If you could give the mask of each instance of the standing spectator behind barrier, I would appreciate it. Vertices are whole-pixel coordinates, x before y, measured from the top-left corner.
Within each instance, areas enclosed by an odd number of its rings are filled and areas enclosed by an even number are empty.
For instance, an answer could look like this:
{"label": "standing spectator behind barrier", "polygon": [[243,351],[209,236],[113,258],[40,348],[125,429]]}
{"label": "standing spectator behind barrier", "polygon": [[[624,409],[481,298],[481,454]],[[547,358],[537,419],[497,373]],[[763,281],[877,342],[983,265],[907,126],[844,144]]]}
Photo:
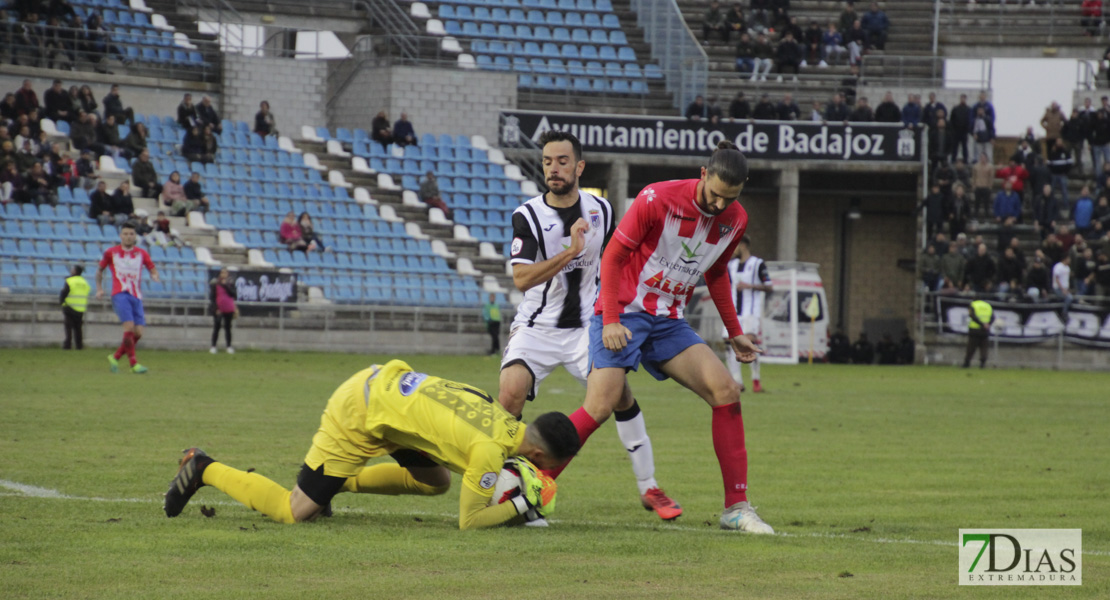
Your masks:
{"label": "standing spectator behind barrier", "polygon": [[190,204],[189,210],[207,213],[210,207],[210,202],[204,192],[201,182],[201,178],[200,174],[192,171],[189,181],[183,185],[183,189],[186,199]]}
{"label": "standing spectator behind barrier", "polygon": [[270,111],[270,104],[266,101],[260,101],[260,109],[255,116],[254,133],[264,138],[271,135],[279,135],[276,126],[276,120],[274,116]]}
{"label": "standing spectator behind barrier", "polygon": [[984,300],[974,300],[968,308],[969,321],[968,326],[968,339],[963,368],[968,368],[975,352],[979,351],[980,369],[985,368],[988,354],[990,328],[993,324],[995,319],[992,306]]}
{"label": "standing spectator behind barrier", "polygon": [[482,313],[482,317],[490,336],[491,344],[489,355],[495,355],[500,353],[500,343],[499,339],[501,318],[500,313],[500,309],[496,302],[495,294],[490,293],[488,297],[488,302],[483,305]]}
{"label": "standing spectator behind barrier", "polygon": [[82,276],[85,267],[78,265],[73,265],[61,291],[59,299],[63,311],[65,336],[62,349],[67,350],[74,348],[78,350],[83,350],[83,318],[87,308],[87,303],[91,288],[90,284]]}
{"label": "standing spectator behind barrier", "polygon": [[729,109],[729,117],[730,121],[738,119],[750,119],[752,112],[751,104],[745,99],[745,95],[743,91],[738,91],[736,96],[730,104]]}
{"label": "standing spectator behind barrier", "polygon": [[875,108],[875,121],[882,123],[898,123],[902,122],[902,112],[894,101],[892,92],[887,91],[884,96],[883,101]]}
{"label": "standing spectator behind barrier", "polygon": [[1052,267],[1052,290],[1056,297],[1063,300],[1064,304],[1064,314],[1066,315],[1073,300],[1073,288],[1071,280],[1071,255],[1065,253],[1056,264]]}
{"label": "standing spectator behind barrier", "polygon": [[[937,100],[935,91],[928,94],[929,101],[922,109],[922,117],[921,122],[931,128],[936,126],[938,120],[943,119],[950,124],[947,106],[942,102]],[[918,96],[918,103],[920,103],[920,96]],[[953,158],[950,162],[955,162]]]}
{"label": "standing spectator behind barrier", "polygon": [[971,131],[973,113],[967,103],[967,94],[961,94],[959,103],[951,111],[949,119],[949,125],[953,134],[952,161],[959,155],[970,163],[977,160],[978,155],[968,155],[968,137]]}
{"label": "standing spectator behind barrier", "polygon": [[403,147],[410,145],[417,145],[417,138],[412,124],[408,119],[407,113],[402,112],[399,119],[394,124],[392,134],[392,138],[395,143]]}
{"label": "standing spectator behind barrier", "polygon": [[442,199],[434,171],[427,171],[424,181],[420,183],[419,193],[421,200],[430,206],[438,208],[444,212],[445,216],[451,219],[451,210]]}
{"label": "standing spectator behind barrier", "polygon": [[1097,255],[1095,273],[1095,281],[1097,285],[1097,295],[1103,298],[1104,305],[1107,298],[1110,298],[1110,256],[1105,248]]}
{"label": "standing spectator behind barrier", "polygon": [[995,138],[995,128],[993,118],[988,115],[985,108],[977,105],[973,122],[972,123],[972,134],[974,142],[974,153],[977,155],[986,154],[989,160],[993,162],[993,141]]}
{"label": "standing spectator behind barrier", "polygon": [[209,294],[210,310],[213,316],[213,325],[210,353],[217,354],[217,347],[219,332],[222,324],[225,335],[226,350],[229,355],[235,353],[232,343],[232,321],[240,315],[235,303],[236,291],[227,268],[222,268],[217,277],[209,282],[210,290]]}
{"label": "standing spectator behind barrier", "polygon": [[684,114],[685,118],[692,121],[699,121],[706,118],[707,114],[704,97],[698,94],[695,98],[687,107]]}
{"label": "standing spectator behind barrier", "polygon": [[383,150],[387,149],[389,145],[393,143],[393,136],[386,111],[383,110],[378,113],[371,122],[371,139],[377,142],[382,146]]}
{"label": "standing spectator behind barrier", "polygon": [[852,363],[870,365],[874,363],[875,354],[873,345],[868,339],[866,332],[861,332],[859,337],[856,342],[852,344],[851,349]]}
{"label": "standing spectator behind barrier", "polygon": [[965,232],[971,209],[970,200],[962,183],[957,183],[953,185],[953,191],[950,199],[948,203],[948,221],[950,234],[955,235]]}
{"label": "standing spectator behind barrier", "polygon": [[944,118],[939,118],[928,130],[927,139],[928,137],[929,149],[930,169],[936,169],[938,164],[943,165],[947,164],[948,157],[951,153],[952,139],[951,133]]}
{"label": "standing spectator behind barrier", "polygon": [[869,123],[875,121],[874,113],[868,103],[868,97],[859,97],[856,101],[855,106],[849,116],[849,122],[856,122]]}
{"label": "standing spectator behind barrier", "polygon": [[110,91],[103,99],[105,122],[110,115],[115,117],[117,123],[122,124],[130,123],[134,124],[134,110],[130,107],[124,107],[120,96],[118,84],[112,84]]}

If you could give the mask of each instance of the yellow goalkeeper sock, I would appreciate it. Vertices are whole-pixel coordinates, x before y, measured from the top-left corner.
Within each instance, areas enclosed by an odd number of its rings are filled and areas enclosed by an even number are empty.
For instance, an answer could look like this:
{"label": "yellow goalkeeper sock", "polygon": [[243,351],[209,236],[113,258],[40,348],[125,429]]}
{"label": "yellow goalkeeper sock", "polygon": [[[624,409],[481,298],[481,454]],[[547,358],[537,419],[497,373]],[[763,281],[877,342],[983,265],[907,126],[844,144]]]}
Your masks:
{"label": "yellow goalkeeper sock", "polygon": [[260,474],[241,471],[218,462],[213,462],[204,470],[203,479],[205,484],[217,488],[248,507],[260,512],[274,520],[283,523],[294,523],[290,501],[291,492]]}
{"label": "yellow goalkeeper sock", "polygon": [[408,470],[399,465],[385,463],[363,468],[358,475],[348,478],[343,487],[343,491],[351,492],[390,495],[410,494],[415,495],[435,495],[445,493],[450,486],[433,486],[416,481]]}

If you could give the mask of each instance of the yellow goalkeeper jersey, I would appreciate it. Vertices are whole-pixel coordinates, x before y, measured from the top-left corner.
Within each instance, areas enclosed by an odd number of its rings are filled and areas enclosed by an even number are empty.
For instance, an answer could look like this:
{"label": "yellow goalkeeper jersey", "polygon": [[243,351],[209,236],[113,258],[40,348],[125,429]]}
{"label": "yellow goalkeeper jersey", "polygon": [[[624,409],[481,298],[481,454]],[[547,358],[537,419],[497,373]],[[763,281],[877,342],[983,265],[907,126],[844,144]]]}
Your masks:
{"label": "yellow goalkeeper jersey", "polygon": [[306,462],[312,468],[324,463],[326,475],[353,476],[368,459],[390,453],[399,448],[418,450],[455,472],[463,474],[464,486],[488,500],[505,458],[514,455],[523,438],[526,426],[506,411],[486,392],[472,386],[413,371],[404,361],[394,360],[380,366],[375,365],[354,375],[340,386],[329,401]]}

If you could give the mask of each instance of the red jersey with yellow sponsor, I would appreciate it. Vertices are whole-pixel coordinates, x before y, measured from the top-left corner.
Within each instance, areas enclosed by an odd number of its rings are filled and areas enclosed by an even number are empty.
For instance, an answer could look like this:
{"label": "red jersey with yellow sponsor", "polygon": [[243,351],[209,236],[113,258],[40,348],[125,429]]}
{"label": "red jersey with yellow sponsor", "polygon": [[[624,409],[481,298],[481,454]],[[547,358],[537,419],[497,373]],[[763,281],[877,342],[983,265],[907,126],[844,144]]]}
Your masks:
{"label": "red jersey with yellow sponsor", "polygon": [[106,250],[99,264],[99,269],[111,268],[112,274],[112,295],[126,292],[141,300],[141,278],[143,266],[152,271],[156,267],[147,252],[137,246],[127,250],[118,245]]}
{"label": "red jersey with yellow sponsor", "polygon": [[[613,239],[633,250],[619,277],[619,304],[621,313],[640,312],[677,319],[683,318],[683,312],[700,277],[724,255],[726,261],[744,234],[748,220],[746,211],[735,201],[719,215],[712,215],[701,210],[695,202],[698,179],[668,181],[653,184],[642,190],[616,229]],[[600,297],[595,305],[595,314],[602,314],[602,303]]]}

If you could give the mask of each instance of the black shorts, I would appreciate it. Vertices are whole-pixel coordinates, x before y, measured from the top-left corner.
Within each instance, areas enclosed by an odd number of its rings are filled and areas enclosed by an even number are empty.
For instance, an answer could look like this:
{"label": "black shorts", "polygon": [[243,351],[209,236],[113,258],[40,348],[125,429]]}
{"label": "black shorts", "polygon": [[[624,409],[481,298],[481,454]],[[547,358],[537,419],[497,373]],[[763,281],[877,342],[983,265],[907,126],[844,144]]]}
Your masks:
{"label": "black shorts", "polygon": [[[313,471],[307,464],[303,464],[297,478],[297,485],[312,501],[321,506],[327,506],[333,497],[339,493],[347,478],[324,475],[323,464]],[[423,468],[440,466],[437,463],[418,451],[407,449],[400,449],[390,454],[390,455],[399,465],[407,469],[412,468]]]}

